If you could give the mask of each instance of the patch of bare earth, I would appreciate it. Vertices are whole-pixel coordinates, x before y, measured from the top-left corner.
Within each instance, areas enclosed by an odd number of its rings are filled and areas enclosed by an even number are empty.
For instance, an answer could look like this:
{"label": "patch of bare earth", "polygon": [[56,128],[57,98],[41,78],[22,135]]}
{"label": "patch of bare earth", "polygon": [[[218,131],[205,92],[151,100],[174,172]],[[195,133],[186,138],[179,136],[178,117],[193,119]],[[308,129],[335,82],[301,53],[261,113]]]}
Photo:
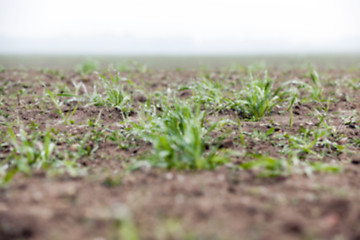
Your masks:
{"label": "patch of bare earth", "polygon": [[[134,224],[141,239],[326,239],[360,239],[360,156],[343,153],[324,161],[336,160],[343,165],[343,171],[337,174],[315,173],[309,176],[301,175],[261,179],[252,172],[223,166],[213,171],[180,171],[142,168],[125,174],[124,167],[129,161],[150,150],[150,144],[138,142],[127,148],[120,148],[118,143],[106,139],[101,142],[91,143],[89,149],[97,149],[93,155],[83,157],[78,161],[89,170],[85,177],[58,176],[52,177],[39,170],[30,176],[16,175],[9,186],[0,190],[0,239],[94,239],[120,239],[122,226],[128,221]],[[32,98],[43,94],[44,89],[39,80],[51,87],[56,83],[64,82],[70,86],[73,80],[84,82],[90,91],[98,77],[92,76],[85,79],[72,71],[60,78],[35,71],[6,70],[1,76],[1,84],[6,87],[3,103],[0,108],[7,121],[20,120],[25,127],[33,122],[39,125],[36,131],[53,128],[61,133],[82,136],[91,130],[86,120],[100,116],[100,126],[94,128],[94,132],[100,132],[102,125],[114,130],[119,130],[124,115],[117,109],[92,106],[79,106],[72,118],[75,123],[66,125],[60,123],[61,118],[52,104],[42,106]],[[277,108],[271,115],[257,122],[242,121],[243,132],[251,132],[255,129],[262,132],[274,127],[276,132],[288,132],[294,134],[303,126],[316,126],[318,119],[311,114],[315,105],[308,103],[294,106],[293,126],[289,127],[289,113]],[[131,80],[138,85],[144,85],[150,92],[163,91],[167,88],[196,81],[198,77],[196,72],[156,71],[147,75],[137,75]],[[329,112],[335,114],[328,121],[347,138],[359,138],[359,129],[350,124],[345,125],[343,119],[335,113],[342,111],[344,116],[360,109],[359,96],[354,92],[351,101],[341,98],[330,105]],[[282,156],[272,141],[257,140],[245,134],[246,150],[256,153],[265,153],[275,157]],[[240,151],[244,150],[237,135],[228,135],[221,147]],[[208,121],[217,121],[224,118],[236,120],[239,116],[231,110],[208,116]],[[135,106],[129,120],[138,121],[138,107],[147,100],[140,94],[134,92]],[[287,80],[304,75],[301,71],[281,72],[277,70],[274,77]],[[244,77],[246,73],[233,73],[226,76],[228,83]],[[66,140],[57,142],[57,149],[68,149],[76,144],[67,145]],[[327,71],[327,76],[336,78],[348,73]],[[64,105],[63,110],[66,114],[74,109],[75,105]],[[192,91],[185,91],[179,96],[185,99],[192,95]],[[109,176],[115,179],[120,176],[116,184],[108,184]],[[5,157],[10,152],[5,146],[0,152]],[[16,97],[25,84],[26,94]],[[213,78],[221,77],[221,72],[214,72]],[[232,159],[233,163],[240,162],[244,159]],[[6,127],[0,124],[0,130],[6,131]],[[228,125],[234,132],[239,129]],[[353,150],[360,154],[359,148]]]}

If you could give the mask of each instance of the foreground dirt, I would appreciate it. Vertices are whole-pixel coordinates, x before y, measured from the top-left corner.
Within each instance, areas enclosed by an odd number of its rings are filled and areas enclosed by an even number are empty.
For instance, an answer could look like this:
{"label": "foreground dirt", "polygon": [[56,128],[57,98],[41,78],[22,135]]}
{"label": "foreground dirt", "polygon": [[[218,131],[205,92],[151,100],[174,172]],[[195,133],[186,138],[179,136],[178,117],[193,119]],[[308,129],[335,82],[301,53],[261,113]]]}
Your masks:
{"label": "foreground dirt", "polygon": [[[259,178],[253,172],[227,166],[220,167],[213,171],[202,171],[192,172],[157,169],[145,167],[128,173],[123,172],[126,163],[150,149],[150,144],[139,143],[128,149],[121,149],[115,142],[105,141],[96,143],[97,152],[78,161],[89,170],[85,176],[72,177],[66,174],[51,176],[42,171],[37,171],[29,177],[18,173],[8,186],[0,190],[0,239],[120,239],[126,237],[126,231],[135,232],[143,239],[314,239],[360,239],[360,158],[358,154],[342,153],[324,160],[342,163],[343,171],[337,174],[321,173],[293,175],[273,178]],[[66,72],[61,76],[34,70],[5,70],[1,75],[3,102],[1,109],[8,122],[19,120],[26,126],[33,122],[38,124],[36,132],[55,127],[59,132],[83,135],[91,130],[86,124],[87,119],[101,117],[101,125],[117,130],[123,115],[117,109],[80,106],[72,118],[74,125],[61,125],[53,104],[40,106],[33,96],[43,96],[44,88],[39,80],[51,87],[58,83],[71,85],[73,81],[81,81],[91,90],[98,78],[92,75],[85,77],[73,72]],[[294,111],[294,122],[291,129],[289,125],[289,114],[277,110],[271,115],[257,122],[243,122],[243,131],[251,132],[255,129],[264,133],[274,125],[277,131],[296,133],[301,126],[316,125],[317,120],[312,114],[314,104],[298,104]],[[139,85],[145,84],[148,91],[155,92],[197,81],[199,73],[193,71],[155,71],[150,73],[133,75],[132,81]],[[337,96],[337,100],[330,105],[329,113],[342,111],[344,116],[360,111],[360,97],[357,90],[349,91],[345,86]],[[245,135],[247,151],[267,153],[274,157],[281,156],[273,143]],[[329,120],[349,141],[359,137],[358,121],[346,126],[339,116],[333,116]],[[299,78],[309,81],[306,70],[296,70],[282,71],[274,69],[269,71],[274,78],[280,81]],[[322,75],[329,79],[360,78],[360,71],[332,70],[322,70]],[[246,72],[234,72],[227,74],[217,71],[210,73],[213,79],[231,82],[248,76]],[[223,148],[244,151],[237,136],[231,136],[223,142]],[[130,117],[134,122],[138,118],[137,107],[147,99],[142,94],[134,92],[134,110]],[[235,119],[240,117],[231,111],[226,111],[215,115],[211,114],[208,119],[216,121],[221,118]],[[71,148],[74,144],[59,139],[56,147],[61,150]],[[330,85],[325,88],[327,93],[336,92],[336,87]],[[9,152],[9,148],[1,147],[1,154],[5,158]],[[63,110],[69,112],[75,107],[70,104],[63,106]],[[183,98],[189,97],[191,93],[184,91],[178,95]],[[360,152],[357,146],[350,146],[356,153]],[[232,159],[234,164],[244,159]],[[6,126],[0,126],[2,131],[6,131]],[[22,89],[27,94],[18,94]],[[352,100],[346,99],[345,92]],[[96,148],[92,142],[91,149]]]}

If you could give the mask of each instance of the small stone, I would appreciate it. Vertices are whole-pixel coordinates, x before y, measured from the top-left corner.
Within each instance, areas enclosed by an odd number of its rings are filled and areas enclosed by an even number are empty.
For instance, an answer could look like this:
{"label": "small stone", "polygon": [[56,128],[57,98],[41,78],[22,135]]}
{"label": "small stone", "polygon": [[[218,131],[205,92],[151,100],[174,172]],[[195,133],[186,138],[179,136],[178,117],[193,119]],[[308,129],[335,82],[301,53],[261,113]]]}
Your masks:
{"label": "small stone", "polygon": [[0,212],[4,212],[8,210],[8,207],[4,204],[0,203]]}
{"label": "small stone", "polygon": [[80,144],[72,144],[70,147],[71,150],[74,151],[78,150],[78,149],[80,146]]}
{"label": "small stone", "polygon": [[166,179],[168,180],[172,180],[173,178],[173,174],[171,173],[167,173],[165,176]]}
{"label": "small stone", "polygon": [[353,159],[352,158],[351,163],[355,165],[359,165],[360,163],[360,159]]}

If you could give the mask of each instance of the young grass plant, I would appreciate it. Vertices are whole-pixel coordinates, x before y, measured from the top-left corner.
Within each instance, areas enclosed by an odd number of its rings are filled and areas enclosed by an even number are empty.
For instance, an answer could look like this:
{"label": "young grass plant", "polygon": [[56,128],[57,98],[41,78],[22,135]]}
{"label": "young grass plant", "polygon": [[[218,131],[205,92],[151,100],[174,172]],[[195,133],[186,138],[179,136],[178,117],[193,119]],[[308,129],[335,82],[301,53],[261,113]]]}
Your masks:
{"label": "young grass plant", "polygon": [[106,103],[110,106],[117,108],[125,112],[128,110],[127,107],[128,102],[130,101],[130,97],[125,93],[121,84],[119,76],[117,76],[114,78],[111,74],[110,76],[110,80],[106,79],[105,77],[101,75],[101,77],[103,81],[106,93]]}
{"label": "young grass plant", "polygon": [[319,102],[324,102],[323,91],[323,87],[321,83],[319,75],[315,69],[314,67],[310,66],[310,72],[309,74],[311,81],[309,84],[301,80],[296,79],[288,81],[282,84],[284,88],[285,87],[289,88],[289,90],[285,92],[290,96],[290,98],[296,94],[297,96],[298,97],[302,95],[299,90],[303,89],[304,90],[310,95],[306,97],[304,97],[303,96],[301,100],[306,102],[310,101]]}
{"label": "young grass plant", "polygon": [[83,75],[85,75],[89,74],[93,72],[99,68],[99,62],[95,60],[91,59],[86,59],[81,65],[77,66],[77,72],[79,72]]}
{"label": "young grass plant", "polygon": [[131,110],[129,104],[131,99],[129,95],[124,91],[123,86],[121,80],[118,75],[114,77],[110,74],[110,79],[107,79],[104,75],[100,75],[103,85],[104,93],[98,93],[95,85],[94,87],[93,94],[89,94],[85,91],[87,95],[87,99],[89,99],[90,103],[96,106],[102,106],[113,107],[118,109],[126,113]]}
{"label": "young grass plant", "polygon": [[292,135],[286,132],[284,135],[288,140],[289,145],[285,146],[283,152],[289,155],[296,151],[301,156],[299,157],[304,157],[308,154],[314,156],[319,159],[321,159],[327,155],[331,156],[333,153],[337,154],[341,153],[346,150],[344,145],[337,143],[342,141],[338,137],[335,128],[327,124],[325,120],[326,115],[320,115],[319,118],[319,122],[315,129],[309,128],[308,129],[301,127],[298,135]]}
{"label": "young grass plant", "polygon": [[80,168],[77,162],[78,156],[74,155],[67,151],[62,152],[56,151],[56,144],[51,137],[52,129],[45,132],[35,133],[26,133],[23,127],[20,127],[19,133],[15,134],[12,128],[8,126],[8,136],[6,144],[11,147],[10,155],[0,165],[0,184],[6,185],[10,182],[15,174],[20,172],[29,175],[35,170],[44,170],[50,174],[69,174],[72,176],[84,175],[86,173],[85,169]]}
{"label": "young grass plant", "polygon": [[54,160],[55,143],[51,141],[50,133],[49,131],[42,135],[43,141],[41,141],[33,136],[28,136],[21,126],[18,138],[13,131],[9,126],[8,130],[9,138],[11,144],[13,148],[10,162],[8,163],[7,168],[8,168],[6,174],[2,180],[5,184],[11,180],[14,174],[18,172],[22,172],[27,174],[31,174],[31,168],[39,169],[46,168],[50,166],[54,163],[55,159]]}
{"label": "young grass plant", "polygon": [[323,89],[322,85],[320,81],[319,75],[313,66],[312,68],[311,66],[310,75],[312,83],[310,86],[310,90],[311,98],[317,101],[322,101],[323,95]]}
{"label": "young grass plant", "polygon": [[313,172],[317,172],[338,173],[343,169],[339,165],[320,162],[300,161],[296,153],[292,153],[288,159],[278,158],[274,158],[269,156],[258,154],[247,154],[253,159],[239,165],[241,168],[247,170],[251,170],[255,172],[257,176],[262,178],[267,177],[283,177],[290,176],[294,174],[304,174],[308,176],[311,176]]}
{"label": "young grass plant", "polygon": [[244,118],[254,120],[256,121],[265,116],[268,115],[279,102],[280,101],[279,94],[280,88],[273,90],[273,83],[268,77],[265,71],[264,77],[259,79],[254,79],[251,73],[250,76],[250,82],[243,91],[241,91],[239,96],[236,100],[232,101],[230,105],[234,110],[239,112]]}
{"label": "young grass plant", "polygon": [[141,73],[145,73],[149,71],[148,65],[135,61],[124,61],[124,62],[117,64],[113,65],[112,68],[113,70],[118,71],[124,73],[134,73],[138,72]]}
{"label": "young grass plant", "polygon": [[194,101],[200,104],[205,106],[205,108],[210,109],[221,110],[225,108],[226,102],[223,94],[224,90],[220,83],[216,83],[210,78],[203,77],[203,78],[200,82],[196,82],[194,86],[192,88],[194,92],[193,97]]}
{"label": "young grass plant", "polygon": [[157,116],[152,116],[147,120],[151,121],[150,128],[142,128],[137,125],[137,130],[142,130],[138,134],[145,140],[152,143],[153,147],[153,153],[148,159],[152,165],[163,167],[170,169],[213,169],[218,165],[225,162],[227,158],[216,155],[218,149],[214,148],[206,152],[206,141],[210,134],[216,127],[218,123],[205,127],[204,122],[205,112],[201,111],[198,105],[194,106],[188,103],[183,103],[175,102],[174,104],[164,108],[163,113]]}
{"label": "young grass plant", "polygon": [[[65,124],[71,123],[70,118],[76,111],[77,107],[75,107],[73,111],[65,115],[62,110],[61,107],[63,103],[68,104],[68,105],[72,102],[85,102],[86,105],[94,105],[100,107],[100,106],[113,107],[122,111],[125,113],[129,112],[131,110],[130,105],[131,100],[130,95],[125,92],[124,87],[124,82],[132,86],[136,86],[133,82],[127,79],[121,79],[117,74],[115,77],[110,73],[110,78],[106,78],[104,75],[100,75],[100,79],[102,84],[100,87],[102,91],[98,91],[95,84],[92,93],[88,93],[86,86],[82,83],[78,83],[73,81],[74,91],[71,91],[67,86],[63,88],[67,90],[60,91],[60,93],[54,93],[46,87],[44,83],[40,82],[46,90],[47,94],[50,98],[56,107],[59,114],[63,120]],[[56,97],[68,97],[62,102]],[[83,90],[83,95],[80,94],[80,90]]]}
{"label": "young grass plant", "polygon": [[294,104],[298,102],[299,100],[299,93],[298,89],[294,87],[290,87],[285,93],[284,95],[288,95],[288,99],[289,105],[288,103],[287,112],[288,110],[290,115],[289,120],[289,125],[290,129],[292,128],[293,124],[293,108]]}
{"label": "young grass plant", "polygon": [[70,111],[66,114],[62,111],[61,106],[62,105],[61,103],[49,89],[47,89],[47,92],[50,98],[56,107],[57,109],[57,111],[62,119],[62,123],[67,124],[71,123],[70,124],[74,123],[71,119],[72,115],[73,116],[77,109],[77,105],[70,113]]}

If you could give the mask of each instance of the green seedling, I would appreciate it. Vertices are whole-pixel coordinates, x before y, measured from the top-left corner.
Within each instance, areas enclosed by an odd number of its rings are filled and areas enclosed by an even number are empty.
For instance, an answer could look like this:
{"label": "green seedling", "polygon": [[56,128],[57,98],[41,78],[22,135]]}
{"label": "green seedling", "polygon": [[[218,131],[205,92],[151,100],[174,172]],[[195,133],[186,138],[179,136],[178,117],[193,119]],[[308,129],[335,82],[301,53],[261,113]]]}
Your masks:
{"label": "green seedling", "polygon": [[99,62],[91,59],[86,59],[82,64],[77,67],[77,72],[79,72],[84,75],[90,74],[98,69],[99,69]]}
{"label": "green seedling", "polygon": [[119,148],[122,149],[127,150],[132,149],[137,146],[134,144],[134,140],[132,134],[131,136],[131,131],[133,131],[133,128],[129,127],[125,127],[124,129],[121,129],[117,131],[114,131],[108,130],[112,133],[108,135],[107,135],[106,139],[107,139],[118,144]]}
{"label": "green seedling", "polygon": [[181,103],[176,102],[172,105],[165,108],[163,113],[158,116],[148,116],[146,127],[137,126],[137,134],[144,140],[152,143],[153,147],[153,153],[148,159],[153,165],[172,169],[213,169],[218,165],[224,163],[227,159],[223,157],[219,157],[216,153],[217,148],[211,149],[208,153],[206,150],[206,139],[209,135],[216,127],[217,123],[205,128],[204,122],[205,112],[201,111],[199,106],[193,106],[187,103]]}
{"label": "green seedling", "polygon": [[255,154],[251,157],[255,160],[245,162],[245,163],[240,164],[240,167],[246,170],[256,170],[259,172],[258,175],[260,177],[273,177],[284,176],[289,174],[288,170],[288,162],[282,159],[278,159],[267,156],[261,155],[255,155]]}
{"label": "green seedling", "polygon": [[[303,155],[310,154],[321,160],[325,155],[334,151],[338,153],[345,151],[345,146],[338,143],[340,139],[336,137],[338,135],[334,127],[327,124],[325,120],[327,114],[320,114],[319,117],[319,122],[315,129],[306,129],[302,127],[299,131],[300,135],[291,135],[285,132],[284,136],[288,139],[289,145],[289,150],[286,146],[283,151],[289,153],[293,151],[298,152]],[[321,147],[322,153],[320,154],[315,151],[315,147]]]}
{"label": "green seedling", "polygon": [[10,161],[7,166],[7,170],[5,175],[2,180],[4,184],[8,183],[17,172],[22,172],[29,175],[32,168],[38,169],[47,168],[54,164],[55,160],[54,155],[55,147],[55,143],[51,141],[50,133],[49,131],[42,135],[43,141],[38,140],[32,136],[28,136],[24,130],[20,128],[19,136],[16,136],[11,128],[9,126],[8,131],[10,143],[13,148],[11,156]]}
{"label": "green seedling", "polygon": [[59,70],[55,69],[47,68],[42,68],[44,69],[40,69],[39,72],[41,72],[41,73],[55,76],[61,75],[60,74]]}
{"label": "green seedling", "polygon": [[133,71],[133,70],[132,66],[130,62],[122,62],[122,63],[114,65],[113,68],[115,70],[120,72],[121,73],[129,73]]}
{"label": "green seedling", "polygon": [[[296,87],[292,86],[290,86],[286,92],[283,94],[288,96],[288,100],[289,104],[288,103],[287,111],[288,111],[290,115],[289,120],[289,126],[291,130],[293,123],[293,108],[294,104],[298,102],[299,100],[299,91]],[[285,82],[287,83],[283,84],[283,88],[286,88],[289,83],[290,82]]]}
{"label": "green seedling", "polygon": [[90,128],[100,127],[100,124],[99,124],[101,117],[102,111],[100,111],[96,119],[94,118],[89,118],[88,121],[87,121]]}
{"label": "green seedling", "polygon": [[103,181],[103,185],[107,187],[115,187],[121,185],[123,179],[123,175],[118,175],[116,176],[111,176],[105,177],[107,178]]}
{"label": "green seedling", "polygon": [[94,86],[93,94],[87,94],[87,97],[91,103],[96,106],[105,106],[114,107],[126,113],[131,110],[130,105],[130,101],[131,99],[129,95],[124,91],[123,86],[121,80],[118,76],[114,77],[110,74],[110,79],[107,79],[104,75],[100,75],[103,85],[105,92],[102,94],[97,92],[96,86]]}
{"label": "green seedling", "polygon": [[125,92],[122,87],[120,83],[120,79],[117,75],[115,78],[111,75],[109,80],[108,80],[103,76],[101,76],[104,82],[105,90],[107,95],[107,99],[106,100],[107,104],[118,109],[127,111],[127,104],[130,100],[130,98]]}
{"label": "green seedling", "polygon": [[288,110],[290,115],[289,120],[289,125],[290,129],[292,128],[293,124],[293,106],[297,98],[297,95],[294,95],[291,99],[289,103],[289,105],[287,109]]}
{"label": "green seedling", "polygon": [[319,162],[314,162],[310,163],[311,166],[313,171],[317,172],[330,173],[338,173],[342,171],[342,167],[338,165],[331,164]]}
{"label": "green seedling", "polygon": [[[58,85],[57,92],[58,93],[52,94],[58,97],[65,97],[69,99],[65,99],[64,102],[65,104],[70,105],[72,101],[73,102],[84,102],[88,101],[88,95],[86,86],[81,81],[80,83],[73,81],[72,83],[74,87],[74,89],[73,93],[67,85],[63,85],[60,89]],[[80,94],[80,90],[83,89],[83,91],[85,94],[85,96],[81,96]]]}
{"label": "green seedling", "polygon": [[121,73],[134,73],[136,72],[145,73],[149,71],[149,69],[147,65],[136,61],[126,61],[119,64],[114,65],[112,68],[115,70],[120,72]]}
{"label": "green seedling", "polygon": [[[310,77],[311,81],[310,84],[303,82],[305,81],[298,80],[294,80],[288,81],[282,84],[284,88],[285,87],[290,87],[290,88],[287,92],[290,98],[290,101],[294,96],[295,95],[299,96],[303,95],[298,91],[302,89],[309,93],[310,101],[314,101],[320,103],[324,101],[323,96],[323,87],[321,83],[320,78],[315,68],[311,67],[310,73]],[[309,101],[308,97],[303,99],[303,101]],[[295,88],[293,87],[297,87],[297,89]]]}
{"label": "green seedling", "polygon": [[134,61],[134,63],[136,67],[137,71],[139,71],[141,73],[146,73],[148,70],[148,66],[145,64],[143,64],[139,62]]}
{"label": "green seedling", "polygon": [[20,130],[19,137],[18,139],[10,127],[9,126],[8,130],[10,137],[11,143],[14,148],[15,153],[19,155],[20,163],[24,159],[27,164],[24,165],[24,168],[19,168],[24,170],[24,172],[28,172],[27,166],[34,166],[40,168],[45,164],[51,161],[51,156],[55,149],[55,143],[51,142],[50,131],[46,132],[43,137],[44,141],[43,142],[33,139],[28,140],[26,132],[21,127]]}
{"label": "green seedling", "polygon": [[77,109],[77,105],[70,113],[70,111],[66,114],[64,114],[61,108],[62,103],[59,101],[49,89],[47,89],[47,92],[50,98],[56,107],[57,109],[57,111],[62,119],[62,123],[67,124],[71,124],[75,123],[71,120],[70,120],[72,116],[73,116]]}
{"label": "green seedling", "polygon": [[253,138],[258,141],[258,140],[265,141],[269,140],[270,136],[275,132],[275,128],[273,127],[272,127],[265,132],[261,131],[260,131],[255,128],[253,131],[253,133],[246,133],[249,135]]}
{"label": "green seedling", "polygon": [[280,100],[279,96],[280,88],[273,90],[273,83],[267,76],[266,71],[264,78],[260,79],[254,79],[252,75],[249,76],[251,80],[247,87],[242,91],[237,99],[231,102],[231,108],[240,113],[243,117],[247,119],[251,119],[256,121],[263,117],[271,112],[274,107],[278,104]]}
{"label": "green seedling", "polygon": [[311,90],[311,96],[314,100],[321,101],[322,99],[323,88],[318,74],[314,67],[311,67],[310,76],[312,81]]}
{"label": "green seedling", "polygon": [[311,176],[313,172],[339,173],[342,169],[341,166],[333,164],[318,162],[300,161],[296,154],[292,153],[288,159],[275,158],[259,154],[247,154],[253,159],[239,165],[242,169],[255,171],[258,177],[284,177],[289,176],[295,174],[304,174],[308,176]]}
{"label": "green seedling", "polygon": [[357,147],[360,147],[360,138],[354,138],[350,139],[352,144]]}
{"label": "green seedling", "polygon": [[224,96],[224,90],[221,85],[222,84],[216,83],[210,78],[206,78],[204,77],[200,82],[196,82],[193,86],[189,88],[193,90],[193,95],[192,99],[196,102],[200,104],[205,106],[208,109],[214,109],[218,111],[219,110],[225,109],[226,105],[226,102]]}
{"label": "green seedling", "polygon": [[[351,80],[347,80],[345,83],[346,85],[354,90],[355,90],[355,91],[360,89],[360,78],[352,78]],[[344,82],[340,82],[339,86],[342,83]],[[341,80],[343,80],[342,78]]]}
{"label": "green seedling", "polygon": [[304,129],[304,131],[303,135],[298,136],[294,136],[287,133],[283,135],[287,138],[288,138],[289,143],[290,151],[297,150],[301,152],[299,153],[306,154],[310,154],[315,156],[320,159],[322,157],[317,152],[312,149],[317,145],[318,141],[318,140],[326,134],[324,131],[316,131],[314,132],[308,129]]}

